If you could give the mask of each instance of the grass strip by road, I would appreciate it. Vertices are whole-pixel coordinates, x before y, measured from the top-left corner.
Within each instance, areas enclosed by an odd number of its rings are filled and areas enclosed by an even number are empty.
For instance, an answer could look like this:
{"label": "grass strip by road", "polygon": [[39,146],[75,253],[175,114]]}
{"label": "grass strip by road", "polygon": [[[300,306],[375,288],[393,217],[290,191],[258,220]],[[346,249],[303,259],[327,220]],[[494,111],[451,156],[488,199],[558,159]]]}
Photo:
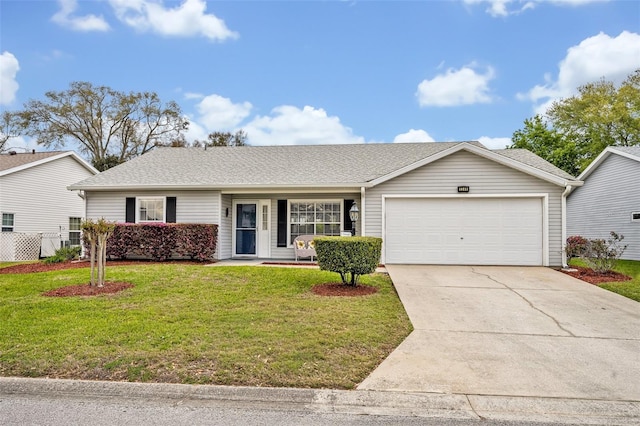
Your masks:
{"label": "grass strip by road", "polygon": [[301,268],[234,267],[208,267],[196,265],[154,264],[108,267],[107,280],[132,282],[136,287],[114,295],[59,298],[43,297],[42,293],[62,286],[88,283],[89,269],[73,269],[43,273],[2,275],[0,289],[0,375],[154,382],[353,389],[411,332],[411,325],[388,277],[382,273],[363,277],[361,283],[378,287],[377,294],[360,297],[325,297],[314,295],[310,290],[313,285],[337,280],[337,274]]}

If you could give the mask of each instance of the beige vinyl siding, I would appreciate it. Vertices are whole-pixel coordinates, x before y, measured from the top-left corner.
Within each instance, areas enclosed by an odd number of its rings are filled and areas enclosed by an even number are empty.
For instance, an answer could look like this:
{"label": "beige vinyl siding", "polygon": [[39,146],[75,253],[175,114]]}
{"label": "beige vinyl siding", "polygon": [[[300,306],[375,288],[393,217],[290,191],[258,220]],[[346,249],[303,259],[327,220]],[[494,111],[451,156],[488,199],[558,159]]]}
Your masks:
{"label": "beige vinyl siding", "polygon": [[181,223],[202,223],[217,224],[219,219],[219,192],[215,191],[136,191],[102,192],[95,191],[86,193],[87,205],[87,217],[94,219],[105,218],[106,220],[123,223],[126,218],[126,197],[176,197],[176,222]]}
{"label": "beige vinyl siding", "polygon": [[15,214],[14,232],[34,233],[41,232],[45,234],[42,245],[42,256],[52,255],[60,246],[60,242],[68,240],[69,217],[84,217],[84,201],[79,197],[77,192],[67,191],[67,186],[87,178],[94,174],[70,156],[66,156],[0,177],[0,212]]}
{"label": "beige vinyl siding", "polygon": [[564,188],[537,178],[466,151],[460,151],[388,181],[366,191],[366,225],[365,234],[371,236],[382,237],[382,196],[396,194],[420,194],[424,195],[439,194],[457,194],[457,186],[470,186],[470,194],[548,194],[549,246],[549,265],[562,265],[561,208],[561,196]]}
{"label": "beige vinyl siding", "polygon": [[567,200],[567,236],[580,235],[587,238],[609,238],[611,230],[625,236],[623,243],[628,245],[627,249],[621,258],[633,260],[640,260],[640,222],[631,222],[631,211],[640,212],[640,162],[612,153],[586,178],[584,186],[576,188],[569,196]]}

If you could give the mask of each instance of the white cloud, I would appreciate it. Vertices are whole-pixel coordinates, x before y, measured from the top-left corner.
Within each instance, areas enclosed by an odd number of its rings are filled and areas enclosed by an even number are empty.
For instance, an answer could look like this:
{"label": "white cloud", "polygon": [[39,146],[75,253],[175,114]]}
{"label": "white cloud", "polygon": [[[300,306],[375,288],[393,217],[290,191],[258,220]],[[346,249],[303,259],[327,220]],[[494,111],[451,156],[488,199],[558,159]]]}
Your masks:
{"label": "white cloud", "polygon": [[530,100],[537,104],[536,113],[544,113],[553,101],[570,96],[576,93],[578,87],[587,83],[597,81],[602,78],[611,81],[615,84],[619,84],[640,65],[640,34],[625,31],[615,38],[603,33],[583,40],[579,45],[568,48],[566,57],[559,64],[559,69],[557,79],[553,79],[550,75],[546,75],[544,84],[535,86],[526,93],[517,95],[520,100]]}
{"label": "white cloud", "polygon": [[495,138],[484,136],[481,137],[477,140],[486,147],[490,149],[503,149],[512,144],[511,138],[501,137],[503,138]]}
{"label": "white cloud", "polygon": [[52,16],[51,20],[61,26],[77,31],[89,32],[90,31],[106,31],[110,29],[109,25],[102,16],[97,16],[92,14],[81,16],[72,16],[78,6],[76,0],[58,0],[61,8],[57,13]]}
{"label": "white cloud", "polygon": [[187,37],[200,36],[213,40],[221,41],[231,38],[237,38],[238,34],[230,30],[221,19],[212,14],[206,14],[207,3],[203,0],[186,0],[180,5],[174,8],[163,7],[162,1],[146,0],[109,0],[119,20],[139,31],[151,31],[166,36]]}
{"label": "white cloud", "polygon": [[248,136],[248,143],[252,145],[299,145],[365,143],[364,138],[354,135],[351,129],[343,125],[338,117],[328,116],[325,110],[307,106],[301,109],[294,106],[284,105],[273,109],[270,116],[258,116],[243,127]]}
{"label": "white cloud", "polygon": [[544,2],[560,6],[581,6],[586,4],[606,1],[610,0],[464,0],[464,3],[470,5],[483,4],[487,4],[486,12],[494,17],[505,17],[510,15],[519,14],[527,10],[535,8],[537,4]]}
{"label": "white cloud", "polygon": [[252,106],[249,102],[238,103],[234,104],[230,99],[214,94],[203,98],[197,105],[196,108],[199,114],[199,122],[209,131],[226,131],[234,128],[240,124],[251,112]]}
{"label": "white cloud", "polygon": [[482,74],[474,70],[476,64],[470,64],[458,70],[449,69],[443,74],[438,75],[430,80],[423,80],[418,86],[417,95],[420,106],[449,106],[466,105],[480,103],[490,103],[492,98],[489,92],[489,82],[495,78],[495,73],[492,67],[487,67],[486,72]]}
{"label": "white cloud", "polygon": [[185,92],[184,94],[184,98],[188,100],[197,99],[202,99],[205,97],[204,95],[200,93],[190,92]]}
{"label": "white cloud", "polygon": [[44,147],[37,144],[37,139],[28,137],[17,136],[9,139],[6,144],[5,151],[10,150],[18,150],[15,152],[29,152],[34,149],[37,151],[45,151]]}
{"label": "white cloud", "polygon": [[191,117],[187,116],[187,120],[190,122],[188,130],[184,134],[186,140],[190,142],[197,140],[203,141],[207,140],[208,134],[207,130]]}
{"label": "white cloud", "polygon": [[435,141],[425,130],[419,129],[418,130],[414,129],[410,129],[408,132],[397,135],[392,142],[397,143],[425,142],[433,142]]}
{"label": "white cloud", "polygon": [[6,105],[10,104],[15,100],[15,96],[19,86],[16,80],[16,75],[20,68],[18,60],[12,53],[5,51],[0,56],[0,105]]}

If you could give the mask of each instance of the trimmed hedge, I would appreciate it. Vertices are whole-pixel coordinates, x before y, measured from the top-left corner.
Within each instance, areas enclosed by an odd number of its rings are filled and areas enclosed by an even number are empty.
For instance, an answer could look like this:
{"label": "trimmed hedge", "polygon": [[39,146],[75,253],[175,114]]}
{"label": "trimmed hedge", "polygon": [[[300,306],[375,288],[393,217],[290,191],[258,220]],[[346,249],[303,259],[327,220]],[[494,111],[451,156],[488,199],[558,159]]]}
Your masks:
{"label": "trimmed hedge", "polygon": [[339,273],[344,284],[356,286],[360,275],[373,273],[378,265],[381,255],[382,239],[374,237],[315,237],[314,241],[320,269]]}
{"label": "trimmed hedge", "polygon": [[205,261],[213,258],[216,249],[218,226],[213,224],[170,224],[160,223],[158,224],[116,224],[114,231],[107,241],[107,256],[111,258],[124,259],[131,256],[150,258],[158,261],[162,261],[172,258],[190,258]]}

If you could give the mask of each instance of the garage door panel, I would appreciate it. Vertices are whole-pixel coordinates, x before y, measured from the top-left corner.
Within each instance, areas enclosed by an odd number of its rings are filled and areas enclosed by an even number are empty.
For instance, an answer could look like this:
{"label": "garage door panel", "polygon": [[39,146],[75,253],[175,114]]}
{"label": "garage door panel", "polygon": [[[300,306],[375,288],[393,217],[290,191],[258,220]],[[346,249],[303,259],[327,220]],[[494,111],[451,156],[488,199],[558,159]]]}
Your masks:
{"label": "garage door panel", "polygon": [[385,255],[387,263],[466,264],[505,265],[542,265],[542,200],[538,198],[415,198],[401,199],[386,199],[385,208]]}

